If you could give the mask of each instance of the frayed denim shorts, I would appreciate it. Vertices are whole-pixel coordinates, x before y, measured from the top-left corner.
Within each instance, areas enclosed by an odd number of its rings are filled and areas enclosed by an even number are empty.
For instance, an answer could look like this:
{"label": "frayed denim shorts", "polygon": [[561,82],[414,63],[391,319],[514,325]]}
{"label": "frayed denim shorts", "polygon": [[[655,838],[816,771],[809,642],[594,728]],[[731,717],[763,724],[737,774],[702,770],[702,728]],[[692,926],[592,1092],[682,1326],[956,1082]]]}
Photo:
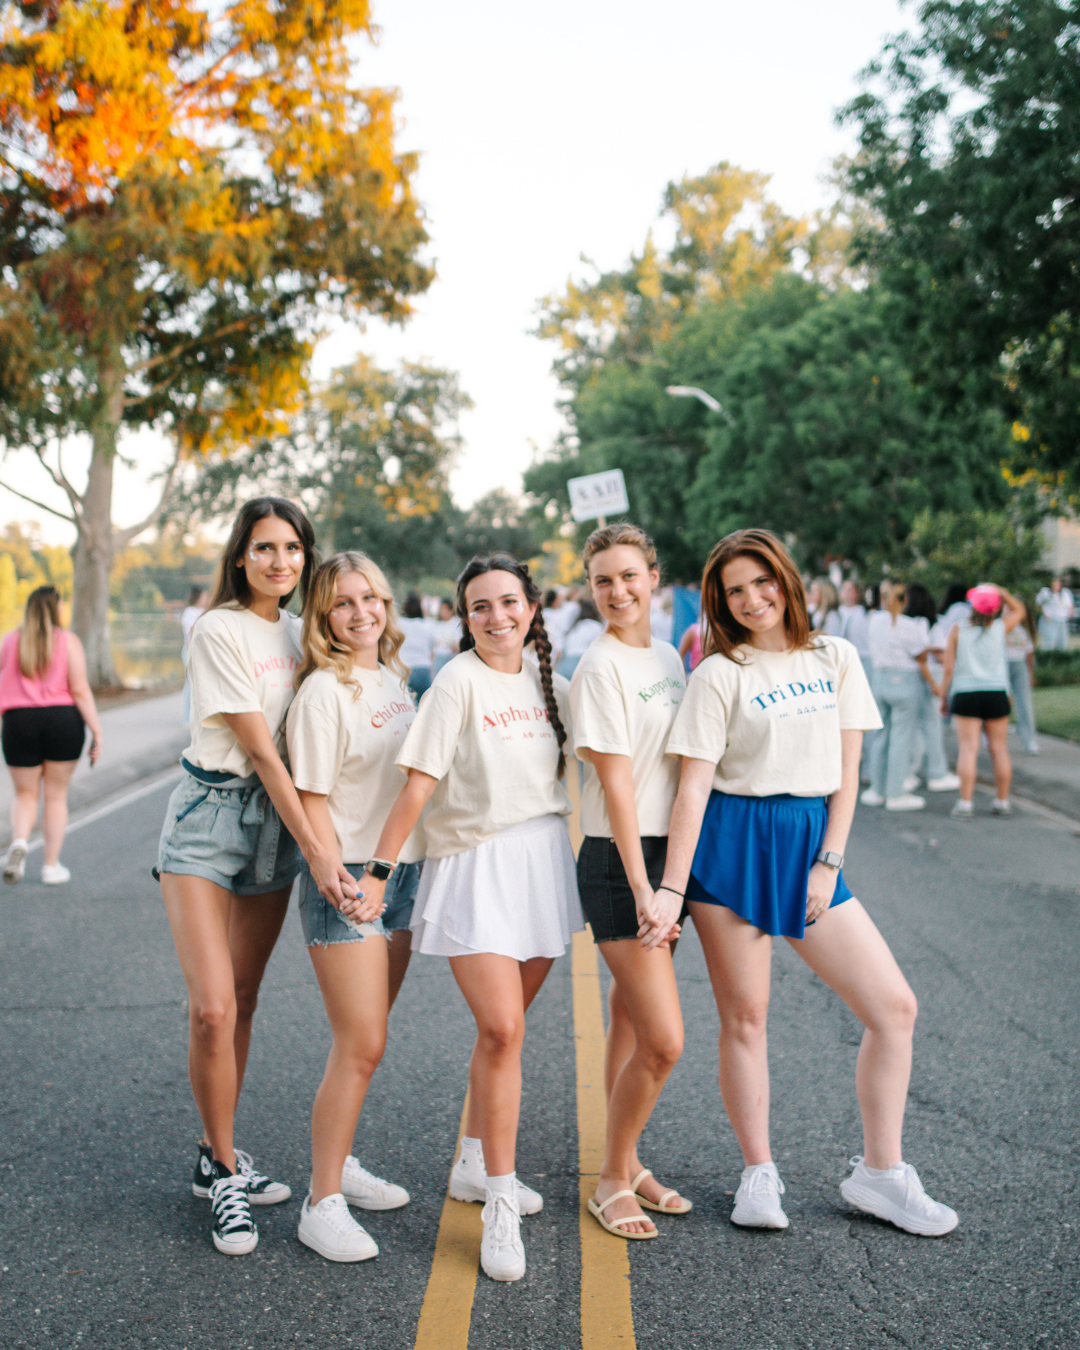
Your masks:
{"label": "frayed denim shorts", "polygon": [[[388,881],[384,895],[386,908],[381,917],[371,922],[357,924],[347,919],[320,894],[306,865],[302,866],[300,889],[300,914],[305,944],[310,947],[365,940],[369,936],[385,936],[394,931],[408,930],[420,878],[421,863],[408,863],[397,866]],[[364,864],[348,864],[347,869],[351,876],[362,884]]]}
{"label": "frayed denim shorts", "polygon": [[240,896],[254,896],[290,887],[302,864],[299,848],[283,823],[257,776],[245,780],[185,765],[187,772],[170,797],[163,826],[155,872],[202,877]]}

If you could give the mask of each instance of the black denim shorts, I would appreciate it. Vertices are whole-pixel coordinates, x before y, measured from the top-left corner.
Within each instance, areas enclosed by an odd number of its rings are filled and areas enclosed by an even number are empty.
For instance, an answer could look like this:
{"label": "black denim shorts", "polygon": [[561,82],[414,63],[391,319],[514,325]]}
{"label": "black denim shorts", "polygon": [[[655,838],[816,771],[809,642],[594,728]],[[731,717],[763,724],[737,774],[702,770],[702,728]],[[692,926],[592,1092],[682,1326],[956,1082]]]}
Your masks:
{"label": "black denim shorts", "polygon": [[[635,901],[618,848],[613,839],[585,836],[577,860],[578,887],[583,910],[595,942],[637,938],[639,927]],[[667,837],[642,837],[641,842],[646,871],[651,887],[658,888],[662,880],[666,859]],[[685,901],[679,923],[684,921],[688,912]]]}

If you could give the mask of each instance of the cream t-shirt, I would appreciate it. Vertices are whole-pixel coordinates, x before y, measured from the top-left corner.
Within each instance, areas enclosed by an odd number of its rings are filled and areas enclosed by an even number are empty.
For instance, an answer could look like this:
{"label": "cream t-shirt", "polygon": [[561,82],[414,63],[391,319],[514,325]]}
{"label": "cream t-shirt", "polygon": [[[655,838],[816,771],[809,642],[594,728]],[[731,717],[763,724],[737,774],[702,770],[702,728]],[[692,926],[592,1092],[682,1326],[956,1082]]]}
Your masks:
{"label": "cream t-shirt", "polygon": [[830,795],[841,786],[841,730],[873,730],[883,726],[856,648],[844,638],[818,636],[813,647],[794,652],[767,652],[744,645],[735,650],[745,664],[717,654],[704,659],[693,672],[666,748],[669,754],[715,762],[714,790],[736,795],[759,797],[781,794],[810,797]]}
{"label": "cream t-shirt", "polygon": [[209,610],[194,624],[188,643],[187,671],[191,689],[191,743],[183,756],[194,766],[247,778],[254,771],[252,762],[220,715],[262,711],[279,752],[286,757],[284,719],[294,694],[293,679],[301,659],[301,620],[281,610],[275,623],[264,619],[247,609],[223,607]]}
{"label": "cream t-shirt", "polygon": [[606,632],[585,651],[571,681],[570,692],[575,752],[585,763],[581,813],[582,832],[587,836],[610,837],[611,831],[605,796],[598,774],[586,755],[589,750],[631,758],[639,833],[643,836],[667,836],[678,783],[678,761],[665,753],[668,737],[686,686],[682,662],[673,645],[654,639],[650,648],[633,648]]}
{"label": "cream t-shirt", "polygon": [[[396,762],[401,769],[416,769],[439,780],[424,824],[429,858],[451,856],[478,845],[511,825],[549,814],[569,815],[571,807],[566,788],[557,778],[558,742],[548,717],[538,668],[526,660],[517,675],[493,671],[472,649],[453,658],[442,669],[424,697]],[[571,729],[567,680],[553,675],[556,703],[571,746]]]}
{"label": "cream t-shirt", "polygon": [[[296,788],[325,795],[343,863],[362,864],[373,856],[385,821],[405,781],[394,763],[416,714],[405,680],[380,664],[377,671],[354,666],[353,673],[360,686],[342,682],[334,670],[318,669],[305,679],[292,703],[287,716],[287,743],[292,774]],[[401,849],[399,862],[416,862],[424,857],[423,829],[418,825]]]}

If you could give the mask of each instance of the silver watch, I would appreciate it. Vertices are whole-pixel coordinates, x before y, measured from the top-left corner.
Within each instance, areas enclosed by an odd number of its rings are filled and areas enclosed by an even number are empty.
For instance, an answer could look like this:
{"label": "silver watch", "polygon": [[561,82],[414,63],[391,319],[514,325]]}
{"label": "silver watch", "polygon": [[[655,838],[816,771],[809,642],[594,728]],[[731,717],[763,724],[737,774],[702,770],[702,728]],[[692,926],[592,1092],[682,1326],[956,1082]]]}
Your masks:
{"label": "silver watch", "polygon": [[839,870],[843,862],[843,855],[835,852],[822,849],[817,854],[814,861],[820,863],[834,870]]}

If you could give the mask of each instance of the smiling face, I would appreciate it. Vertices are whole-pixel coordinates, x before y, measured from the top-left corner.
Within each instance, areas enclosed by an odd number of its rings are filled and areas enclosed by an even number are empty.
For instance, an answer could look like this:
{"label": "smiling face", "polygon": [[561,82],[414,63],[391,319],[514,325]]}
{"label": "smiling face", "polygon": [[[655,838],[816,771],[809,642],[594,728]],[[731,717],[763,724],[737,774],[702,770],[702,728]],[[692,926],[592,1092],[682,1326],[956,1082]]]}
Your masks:
{"label": "smiling face", "polygon": [[659,584],[659,570],[655,567],[650,568],[641,550],[633,545],[615,545],[596,554],[589,560],[588,575],[594,601],[602,617],[616,637],[633,628],[650,625],[650,597]]}
{"label": "smiling face", "polygon": [[387,619],[385,602],[372,588],[366,576],[358,572],[344,572],[337,579],[335,594],[327,619],[333,637],[337,644],[353,652],[357,661],[372,668],[377,667],[379,643],[386,627]]}
{"label": "smiling face", "polygon": [[497,669],[514,671],[520,667],[521,653],[538,606],[528,604],[520,580],[510,572],[494,570],[471,579],[465,590],[467,625],[475,643],[477,653],[485,662]]}
{"label": "smiling face", "polygon": [[303,572],[305,557],[303,545],[293,527],[286,521],[276,516],[267,516],[255,524],[238,567],[243,567],[252,596],[279,599],[289,594],[298,586]]}
{"label": "smiling face", "polygon": [[840,603],[845,607],[854,607],[862,603],[862,598],[860,590],[857,584],[853,581],[849,579],[844,581],[841,587],[840,594]]}
{"label": "smiling face", "polygon": [[756,645],[754,640],[767,634],[784,633],[784,617],[787,609],[784,593],[777,579],[757,557],[743,555],[735,558],[724,566],[721,575],[723,591],[733,619],[749,632],[751,645]]}

